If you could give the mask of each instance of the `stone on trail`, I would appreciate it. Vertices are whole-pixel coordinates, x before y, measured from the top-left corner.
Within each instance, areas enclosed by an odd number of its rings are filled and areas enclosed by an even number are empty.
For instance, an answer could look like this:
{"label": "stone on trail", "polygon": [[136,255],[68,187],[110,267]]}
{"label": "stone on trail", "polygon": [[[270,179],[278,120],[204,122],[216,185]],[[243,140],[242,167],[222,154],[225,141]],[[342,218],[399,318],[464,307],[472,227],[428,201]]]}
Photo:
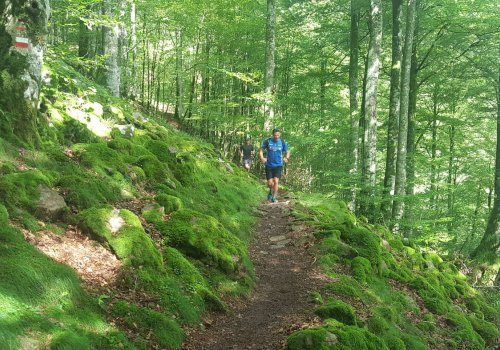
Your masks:
{"label": "stone on trail", "polygon": [[37,206],[37,212],[40,217],[47,217],[51,219],[57,219],[67,209],[67,205],[63,197],[57,192],[44,185],[39,185],[38,189],[40,193],[40,199]]}
{"label": "stone on trail", "polygon": [[273,236],[269,238],[271,242],[277,242],[282,241],[287,239],[285,235],[280,235],[276,236]]}

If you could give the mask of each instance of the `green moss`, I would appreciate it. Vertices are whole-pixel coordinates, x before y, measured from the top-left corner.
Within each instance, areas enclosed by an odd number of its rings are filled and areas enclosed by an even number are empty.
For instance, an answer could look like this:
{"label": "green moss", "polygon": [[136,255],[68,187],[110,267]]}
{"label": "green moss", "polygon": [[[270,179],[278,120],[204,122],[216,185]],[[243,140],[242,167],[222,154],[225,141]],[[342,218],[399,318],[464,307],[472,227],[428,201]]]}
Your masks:
{"label": "green moss", "polygon": [[323,299],[320,293],[318,292],[311,292],[308,297],[308,301],[314,304],[320,305],[324,303]]}
{"label": "green moss", "polygon": [[0,199],[7,208],[24,208],[33,211],[36,209],[36,205],[40,195],[38,188],[39,185],[43,185],[51,187],[53,180],[50,176],[38,170],[28,170],[30,171],[18,172],[5,175],[0,178]]}
{"label": "green moss", "polygon": [[386,319],[382,317],[379,315],[375,314],[369,319],[367,324],[370,331],[375,334],[382,334],[386,332],[390,329],[390,326]]}
{"label": "green moss", "polygon": [[307,329],[293,333],[288,338],[287,350],[327,350],[331,348],[328,345],[324,343],[324,341],[328,334],[327,330],[323,328],[316,328],[314,329]]}
{"label": "green moss", "polygon": [[253,268],[245,258],[247,254],[244,244],[237,238],[230,233],[213,217],[202,214],[192,210],[182,209],[173,214],[170,220],[159,225],[158,227],[163,234],[167,237],[170,244],[177,248],[190,257],[203,260],[207,264],[214,266],[229,274],[239,273],[244,274],[252,273]]}
{"label": "green moss", "polygon": [[156,343],[165,349],[179,349],[184,339],[184,333],[182,329],[173,318],[171,318],[164,314],[128,303],[124,301],[119,301],[112,305],[112,313],[115,317],[119,317],[126,325],[132,329],[137,329],[141,336],[148,339],[153,338]]}
{"label": "green moss", "polygon": [[360,284],[356,280],[349,276],[341,275],[336,282],[328,284],[326,288],[330,291],[338,295],[341,295],[353,297],[360,297],[362,294],[362,289]]}
{"label": "green moss", "polygon": [[68,205],[73,206],[81,210],[100,206],[104,204],[111,204],[121,199],[121,188],[107,177],[98,177],[88,174],[81,174],[79,175],[72,175],[62,176],[57,184],[65,193],[65,199]]}
{"label": "green moss", "polygon": [[107,208],[92,208],[84,211],[78,215],[79,221],[82,227],[88,232],[97,238],[107,242],[118,257],[123,260],[127,264],[138,266],[144,265],[154,267],[158,267],[162,266],[162,257],[149,236],[145,233],[139,220],[133,213],[127,210],[115,210]]}
{"label": "green moss", "polygon": [[475,332],[471,324],[467,318],[462,313],[455,311],[450,311],[446,316],[446,322],[454,328],[451,335],[460,345],[465,346],[469,346],[470,349],[482,349],[485,345],[484,341],[479,334]]}
{"label": "green moss", "polygon": [[58,332],[54,337],[51,342],[50,346],[50,350],[91,350],[91,345],[88,340],[84,337],[79,335],[74,332],[70,331],[65,331],[61,332]]}
{"label": "green moss", "polygon": [[383,340],[378,337],[364,328],[360,328],[353,326],[347,326],[345,327],[339,327],[333,331],[338,337],[339,343],[337,346],[338,349],[346,350],[353,349],[380,350],[386,350],[388,349]]}
{"label": "green moss", "polygon": [[3,204],[0,204],[0,226],[3,226],[7,224],[9,219],[9,214],[6,208]]}
{"label": "green moss", "polygon": [[158,160],[155,156],[140,156],[133,164],[139,167],[144,171],[147,180],[153,183],[165,183],[168,179],[168,170],[165,165]]}
{"label": "green moss", "polygon": [[500,335],[500,331],[498,329],[494,324],[481,319],[475,316],[470,316],[466,318],[470,321],[470,322],[475,332],[477,332],[486,342],[490,342],[495,340]]}
{"label": "green moss", "polygon": [[324,239],[318,244],[316,248],[322,256],[323,255],[332,253],[342,258],[352,259],[358,255],[358,252],[354,248],[347,244],[334,237],[331,237]]}
{"label": "green moss", "polygon": [[373,267],[378,269],[380,261],[380,240],[377,235],[374,234],[365,228],[361,227],[355,227],[341,231],[341,238],[346,242],[352,246],[358,251],[359,255],[369,260]]}
{"label": "green moss", "polygon": [[180,210],[182,207],[182,203],[181,199],[175,196],[170,195],[163,193],[159,193],[155,198],[155,199],[160,205],[164,207],[165,211],[165,213],[172,213],[172,212]]}
{"label": "green moss", "polygon": [[390,334],[388,335],[383,337],[384,342],[388,348],[390,350],[406,350],[407,348],[403,340],[395,335]]}
{"label": "green moss", "polygon": [[416,350],[427,350],[429,349],[427,345],[423,339],[421,337],[409,334],[407,334],[403,333],[402,335],[401,333],[401,338],[403,341],[407,349]]}
{"label": "green moss", "polygon": [[369,279],[371,279],[372,272],[372,268],[370,263],[367,259],[360,256],[358,256],[351,261],[351,266],[353,275],[358,281],[362,283],[366,283]]}
{"label": "green moss", "polygon": [[102,175],[110,175],[116,172],[123,174],[126,174],[126,166],[122,158],[121,154],[107,146],[107,144],[103,142],[87,144],[76,144],[72,147],[74,151],[76,151],[83,165],[96,171]]}
{"label": "green moss", "polygon": [[449,309],[449,301],[445,299],[442,293],[437,287],[430,284],[427,279],[420,276],[417,276],[412,282],[412,286],[423,299],[427,308],[431,311],[440,314],[445,314]]}
{"label": "green moss", "polygon": [[332,318],[337,320],[345,324],[350,325],[356,325],[356,317],[353,309],[351,305],[345,303],[339,300],[331,300],[322,306],[318,307],[315,311],[317,315],[323,318]]}

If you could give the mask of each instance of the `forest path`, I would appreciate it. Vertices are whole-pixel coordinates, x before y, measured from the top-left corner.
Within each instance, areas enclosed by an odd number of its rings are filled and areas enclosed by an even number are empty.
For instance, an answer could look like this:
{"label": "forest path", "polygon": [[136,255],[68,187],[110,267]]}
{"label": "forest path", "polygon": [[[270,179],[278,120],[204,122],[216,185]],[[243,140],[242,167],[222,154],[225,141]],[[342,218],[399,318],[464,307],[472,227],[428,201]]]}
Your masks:
{"label": "forest path", "polygon": [[307,251],[308,243],[304,238],[311,229],[290,217],[289,202],[281,202],[276,204],[264,203],[259,207],[262,215],[249,248],[249,252],[256,269],[257,284],[250,299],[243,300],[239,299],[228,302],[231,310],[226,314],[211,314],[204,322],[204,329],[190,329],[183,350],[241,350],[248,349],[269,350],[282,349],[286,342],[286,337],[295,330],[318,323],[318,320],[311,311],[313,307],[308,301],[309,292],[317,291],[324,282],[324,276],[318,272],[313,256]]}

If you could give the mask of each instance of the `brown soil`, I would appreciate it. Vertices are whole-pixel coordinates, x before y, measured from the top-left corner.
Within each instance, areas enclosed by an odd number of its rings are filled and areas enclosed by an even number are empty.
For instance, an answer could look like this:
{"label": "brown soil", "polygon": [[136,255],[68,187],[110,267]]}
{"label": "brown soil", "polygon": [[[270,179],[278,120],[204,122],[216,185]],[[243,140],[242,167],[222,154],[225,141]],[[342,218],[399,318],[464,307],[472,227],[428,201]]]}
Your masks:
{"label": "brown soil", "polygon": [[226,314],[212,314],[205,319],[203,329],[191,329],[187,331],[188,335],[184,350],[264,349],[268,350],[281,349],[286,345],[286,338],[292,331],[319,324],[319,319],[311,312],[313,305],[308,302],[308,293],[319,290],[328,281],[315,265],[315,259],[307,250],[310,245],[307,236],[311,233],[309,228],[299,222],[294,222],[289,213],[288,201],[276,204],[261,204],[262,219],[256,229],[253,241],[249,249],[251,257],[256,269],[257,285],[251,297],[247,300],[235,300],[228,302],[232,310]]}

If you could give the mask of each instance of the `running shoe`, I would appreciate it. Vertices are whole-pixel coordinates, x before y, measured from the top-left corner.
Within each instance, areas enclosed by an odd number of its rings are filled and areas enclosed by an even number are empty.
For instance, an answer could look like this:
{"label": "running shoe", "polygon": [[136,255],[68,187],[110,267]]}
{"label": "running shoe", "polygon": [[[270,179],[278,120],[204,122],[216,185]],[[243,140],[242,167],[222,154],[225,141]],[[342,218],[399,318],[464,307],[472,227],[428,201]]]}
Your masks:
{"label": "running shoe", "polygon": [[278,203],[278,199],[276,197],[272,197],[271,201],[273,202],[271,203]]}
{"label": "running shoe", "polygon": [[272,191],[270,190],[267,196],[267,199],[270,201],[272,201],[273,198]]}

